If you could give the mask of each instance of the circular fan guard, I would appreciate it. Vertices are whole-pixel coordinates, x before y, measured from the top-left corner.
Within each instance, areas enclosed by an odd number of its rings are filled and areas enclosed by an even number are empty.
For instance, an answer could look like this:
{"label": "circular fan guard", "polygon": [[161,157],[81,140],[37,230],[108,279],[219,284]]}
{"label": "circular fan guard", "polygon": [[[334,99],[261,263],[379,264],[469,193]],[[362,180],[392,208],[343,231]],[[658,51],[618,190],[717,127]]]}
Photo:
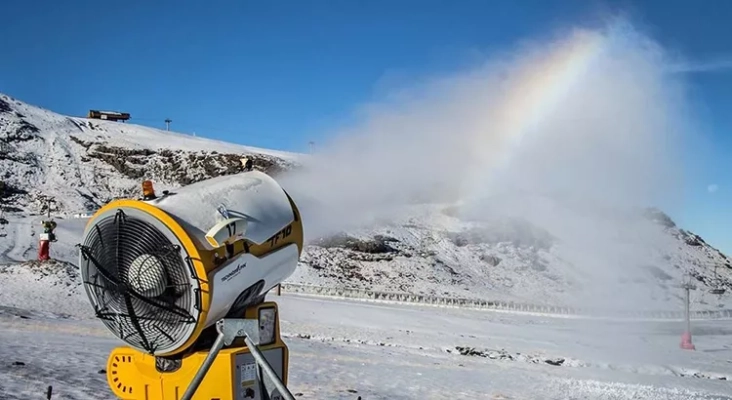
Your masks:
{"label": "circular fan guard", "polygon": [[132,346],[152,354],[173,349],[187,339],[195,324],[200,302],[198,287],[192,287],[196,280],[194,271],[179,244],[174,244],[168,236],[150,222],[118,209],[115,215],[101,216],[87,233],[81,248],[81,272],[87,292],[94,306],[96,314],[111,331]]}

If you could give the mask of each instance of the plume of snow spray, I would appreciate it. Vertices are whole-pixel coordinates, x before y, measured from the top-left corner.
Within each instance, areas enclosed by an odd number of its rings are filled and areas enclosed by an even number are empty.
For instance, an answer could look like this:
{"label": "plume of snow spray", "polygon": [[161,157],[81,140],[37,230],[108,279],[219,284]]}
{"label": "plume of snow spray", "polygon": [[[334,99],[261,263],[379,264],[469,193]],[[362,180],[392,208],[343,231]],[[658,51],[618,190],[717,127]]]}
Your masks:
{"label": "plume of snow spray", "polygon": [[461,204],[461,218],[476,220],[498,217],[521,217],[552,232],[572,255],[567,261],[577,270],[575,278],[584,282],[586,297],[577,299],[583,304],[635,306],[646,293],[617,292],[640,276],[638,272],[651,255],[645,243],[658,239],[658,232],[636,221],[634,208],[664,203],[679,187],[678,148],[686,125],[683,86],[667,71],[663,49],[625,24],[615,22],[602,29],[574,29],[553,40],[524,44],[517,50],[496,55],[479,67],[396,92],[382,102],[364,107],[360,121],[323,147],[302,170],[285,177],[282,182],[301,205],[308,239],[371,223],[415,202]]}

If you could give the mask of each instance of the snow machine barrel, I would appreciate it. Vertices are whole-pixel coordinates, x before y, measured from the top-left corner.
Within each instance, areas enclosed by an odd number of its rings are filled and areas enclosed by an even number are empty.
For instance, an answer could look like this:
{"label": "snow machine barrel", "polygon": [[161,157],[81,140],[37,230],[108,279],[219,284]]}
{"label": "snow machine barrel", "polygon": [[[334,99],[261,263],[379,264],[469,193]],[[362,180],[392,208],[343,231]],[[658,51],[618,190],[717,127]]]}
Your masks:
{"label": "snow machine barrel", "polygon": [[294,272],[303,246],[303,229],[298,209],[290,197],[274,179],[261,172],[253,171],[208,180],[190,185],[151,200],[115,200],[97,211],[86,226],[80,249],[80,269],[85,289],[97,315],[111,332],[138,351],[155,356],[172,356],[193,348],[206,328],[211,327],[221,318],[242,314],[246,308],[261,303],[266,293]]}

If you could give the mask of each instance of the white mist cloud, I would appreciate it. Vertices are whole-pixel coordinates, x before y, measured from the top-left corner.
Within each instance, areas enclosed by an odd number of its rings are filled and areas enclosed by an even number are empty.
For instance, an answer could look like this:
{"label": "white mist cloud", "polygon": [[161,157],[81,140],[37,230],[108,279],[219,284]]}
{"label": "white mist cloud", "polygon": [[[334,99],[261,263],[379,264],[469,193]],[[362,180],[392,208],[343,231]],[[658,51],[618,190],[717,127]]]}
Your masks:
{"label": "white mist cloud", "polygon": [[663,49],[622,23],[603,30],[575,30],[560,38],[523,44],[513,52],[496,55],[477,68],[394,92],[380,102],[359,109],[360,122],[342,131],[332,142],[319,146],[319,151],[307,168],[280,179],[302,209],[308,239],[389,217],[395,208],[415,202],[462,203],[463,217],[476,219],[499,216],[522,216],[561,238],[572,263],[589,282],[583,304],[593,301],[606,305],[635,306],[644,293],[634,293],[620,282],[641,279],[640,265],[651,262],[647,245],[658,237],[628,217],[626,210],[658,204],[663,199],[676,198],[681,185],[680,142],[687,126],[683,87],[678,75],[668,74]]}

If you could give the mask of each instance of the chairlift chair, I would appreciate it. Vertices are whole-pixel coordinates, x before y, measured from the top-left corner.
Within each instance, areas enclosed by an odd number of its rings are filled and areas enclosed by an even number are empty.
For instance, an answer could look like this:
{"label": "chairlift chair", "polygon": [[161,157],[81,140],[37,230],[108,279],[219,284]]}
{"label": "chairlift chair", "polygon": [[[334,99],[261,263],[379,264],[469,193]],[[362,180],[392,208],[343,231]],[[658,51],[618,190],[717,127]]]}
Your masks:
{"label": "chairlift chair", "polygon": [[[726,289],[720,286],[717,286],[709,290],[709,294],[710,293],[714,295],[723,295],[726,291]],[[719,281],[719,276],[717,270],[718,265],[715,262],[714,267],[714,275],[717,281],[718,279]]]}

